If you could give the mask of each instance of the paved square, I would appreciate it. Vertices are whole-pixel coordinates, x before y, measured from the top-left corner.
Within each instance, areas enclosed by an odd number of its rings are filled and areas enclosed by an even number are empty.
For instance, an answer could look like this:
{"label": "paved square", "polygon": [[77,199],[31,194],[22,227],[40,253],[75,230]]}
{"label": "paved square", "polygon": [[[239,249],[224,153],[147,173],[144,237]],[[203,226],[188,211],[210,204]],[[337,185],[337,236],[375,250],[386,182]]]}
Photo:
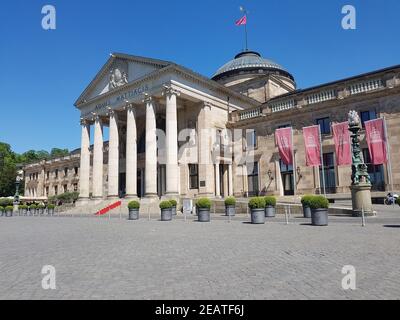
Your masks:
{"label": "paved square", "polygon": [[[172,222],[149,221],[145,218],[135,222],[123,219],[50,217],[26,217],[0,218],[0,299],[328,299],[400,299],[400,227],[400,219],[393,215],[387,219],[368,219],[368,226],[362,229],[359,219],[332,217],[328,227],[313,227],[306,224],[306,220],[293,217],[290,225],[285,225],[281,216],[262,226],[245,223],[247,217],[237,218],[230,223],[219,215],[210,223],[200,223],[178,219]],[[341,271],[344,265],[353,265],[357,272],[357,291],[344,291],[341,286],[342,276]],[[41,270],[44,265],[53,265],[56,269],[56,290],[43,290],[41,286],[42,278]]]}

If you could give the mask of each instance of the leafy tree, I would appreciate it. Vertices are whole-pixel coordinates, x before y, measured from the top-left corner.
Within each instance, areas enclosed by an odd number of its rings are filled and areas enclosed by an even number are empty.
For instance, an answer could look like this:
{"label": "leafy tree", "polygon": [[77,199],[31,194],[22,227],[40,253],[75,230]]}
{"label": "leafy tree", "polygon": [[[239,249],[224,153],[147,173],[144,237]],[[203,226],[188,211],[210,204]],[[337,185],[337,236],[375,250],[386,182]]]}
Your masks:
{"label": "leafy tree", "polygon": [[51,151],[50,155],[52,158],[55,157],[63,157],[69,155],[69,151],[70,150],[66,149],[53,148]]}

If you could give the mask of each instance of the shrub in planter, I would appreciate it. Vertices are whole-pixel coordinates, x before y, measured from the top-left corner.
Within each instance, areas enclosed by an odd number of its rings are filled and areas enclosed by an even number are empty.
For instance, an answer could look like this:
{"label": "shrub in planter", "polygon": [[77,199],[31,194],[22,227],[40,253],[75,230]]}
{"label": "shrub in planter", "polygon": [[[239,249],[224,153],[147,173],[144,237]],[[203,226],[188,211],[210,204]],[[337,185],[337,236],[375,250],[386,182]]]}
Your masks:
{"label": "shrub in planter", "polygon": [[128,220],[137,220],[139,219],[139,215],[140,203],[137,201],[130,201],[128,204],[129,216]]}
{"label": "shrub in planter", "polygon": [[13,208],[14,210],[13,206],[6,206],[5,209],[5,216],[7,217],[11,217],[13,214]]}
{"label": "shrub in planter", "polygon": [[28,206],[24,204],[23,205],[19,205],[19,210],[20,214],[25,215],[27,215]]}
{"label": "shrub in planter", "polygon": [[196,204],[198,215],[198,221],[201,222],[210,222],[210,210],[212,203],[210,199],[206,198],[201,198],[197,200]]}
{"label": "shrub in planter", "polygon": [[251,211],[251,223],[254,224],[264,224],[265,222],[265,199],[262,197],[255,197],[250,199],[249,204],[248,204]]}
{"label": "shrub in planter", "polygon": [[54,214],[55,206],[54,204],[49,204],[47,207],[47,211],[48,215],[52,215]]}
{"label": "shrub in planter", "polygon": [[4,207],[2,206],[0,206],[0,216],[3,216],[4,214]]}
{"label": "shrub in planter", "polygon": [[400,198],[397,198],[396,201],[396,205],[397,203],[400,207]]}
{"label": "shrub in planter", "polygon": [[30,213],[31,215],[35,215],[36,214],[37,206],[34,204],[32,204],[29,208]]}
{"label": "shrub in planter", "polygon": [[172,219],[172,205],[170,201],[162,201],[159,206],[161,210],[161,221],[171,221]]}
{"label": "shrub in planter", "polygon": [[311,217],[312,225],[319,226],[324,226],[328,225],[328,217],[329,201],[323,196],[313,196],[310,201],[309,203],[311,210]]}
{"label": "shrub in planter", "polygon": [[45,205],[41,204],[37,206],[38,211],[39,215],[42,215],[43,214],[46,207]]}
{"label": "shrub in planter", "polygon": [[170,202],[172,206],[171,211],[172,209],[172,215],[177,215],[177,201],[173,199],[169,200],[169,202]]}
{"label": "shrub in planter", "polygon": [[235,211],[236,201],[235,197],[229,197],[225,199],[225,212],[226,216],[235,216]]}
{"label": "shrub in planter", "polygon": [[268,217],[275,217],[276,209],[275,210],[276,204],[276,198],[273,196],[267,196],[263,199],[265,200],[265,216]]}
{"label": "shrub in planter", "polygon": [[311,211],[310,202],[314,196],[312,195],[304,195],[301,199],[301,201],[303,209],[303,214],[304,218],[311,218]]}

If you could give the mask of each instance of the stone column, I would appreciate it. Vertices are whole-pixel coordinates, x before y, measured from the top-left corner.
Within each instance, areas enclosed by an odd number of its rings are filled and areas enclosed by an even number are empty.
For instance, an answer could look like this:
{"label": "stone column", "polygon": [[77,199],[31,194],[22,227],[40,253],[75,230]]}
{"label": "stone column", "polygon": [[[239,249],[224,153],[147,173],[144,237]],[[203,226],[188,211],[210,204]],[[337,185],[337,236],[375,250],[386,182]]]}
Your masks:
{"label": "stone column", "polygon": [[114,110],[109,110],[109,144],[108,167],[108,198],[119,198],[119,140],[118,123],[118,119],[117,115]]}
{"label": "stone column", "polygon": [[157,147],[156,128],[155,105],[153,99],[151,96],[146,95],[144,101],[146,104],[146,136],[145,140],[146,144],[145,151],[145,197],[152,198],[157,197]]}
{"label": "stone column", "polygon": [[93,199],[99,199],[103,198],[103,129],[101,119],[96,114],[95,118],[94,131],[94,136],[93,159]]}
{"label": "stone column", "polygon": [[81,123],[82,132],[81,135],[81,146],[80,169],[80,176],[79,180],[80,184],[80,194],[79,196],[80,200],[88,200],[90,193],[89,189],[90,181],[90,124],[86,120],[82,120]]}
{"label": "stone column", "polygon": [[134,106],[130,105],[127,108],[127,123],[126,146],[126,198],[137,198],[137,135],[136,118]]}
{"label": "stone column", "polygon": [[228,180],[229,178],[228,185],[228,196],[232,196],[233,194],[233,175],[232,164],[228,164]]}
{"label": "stone column", "polygon": [[218,199],[219,198],[221,197],[220,184],[220,165],[218,161],[215,165],[215,195]]}
{"label": "stone column", "polygon": [[178,138],[177,133],[177,96],[179,96],[178,92],[170,87],[166,87],[164,93],[166,100],[166,196],[178,196],[178,149],[177,142]]}

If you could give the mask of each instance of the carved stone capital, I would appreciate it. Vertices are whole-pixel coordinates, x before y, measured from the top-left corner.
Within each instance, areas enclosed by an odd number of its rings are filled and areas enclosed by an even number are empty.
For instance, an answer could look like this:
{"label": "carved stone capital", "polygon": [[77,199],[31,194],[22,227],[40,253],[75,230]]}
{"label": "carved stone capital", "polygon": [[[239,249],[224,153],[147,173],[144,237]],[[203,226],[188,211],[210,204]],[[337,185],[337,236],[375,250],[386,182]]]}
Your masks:
{"label": "carved stone capital", "polygon": [[204,101],[203,104],[203,108],[206,108],[211,109],[212,105],[211,103]]}
{"label": "carved stone capital", "polygon": [[169,96],[174,95],[178,97],[180,96],[180,92],[179,91],[175,89],[170,86],[166,85],[163,85],[164,89],[162,93],[163,96]]}
{"label": "carved stone capital", "polygon": [[108,110],[107,115],[111,118],[116,116],[116,114],[115,110],[114,110],[109,107]]}
{"label": "carved stone capital", "polygon": [[86,126],[90,124],[88,119],[82,118],[80,120],[80,125],[82,126]]}
{"label": "carved stone capital", "polygon": [[154,101],[154,98],[148,94],[146,93],[144,93],[144,99],[141,101],[144,103],[149,103]]}
{"label": "carved stone capital", "polygon": [[93,112],[91,113],[92,115],[92,121],[99,122],[101,122],[101,119],[99,114]]}

